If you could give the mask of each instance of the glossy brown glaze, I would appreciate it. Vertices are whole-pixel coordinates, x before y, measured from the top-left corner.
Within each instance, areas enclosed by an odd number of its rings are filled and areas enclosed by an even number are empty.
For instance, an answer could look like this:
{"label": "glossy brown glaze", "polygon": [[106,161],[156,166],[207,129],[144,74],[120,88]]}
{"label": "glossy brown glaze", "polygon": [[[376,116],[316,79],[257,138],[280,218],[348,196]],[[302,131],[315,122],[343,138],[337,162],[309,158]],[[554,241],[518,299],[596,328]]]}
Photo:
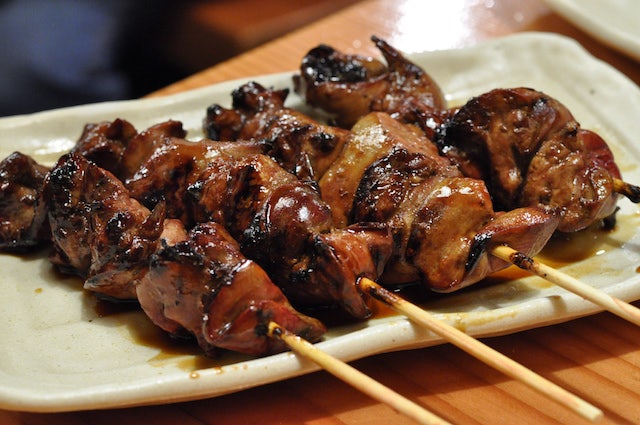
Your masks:
{"label": "glossy brown glaze", "polygon": [[446,107],[444,96],[440,88],[427,72],[410,61],[402,54],[383,39],[373,36],[372,40],[383,55],[387,65],[371,57],[342,53],[327,45],[321,45],[309,51],[302,60],[300,67],[300,74],[294,77],[295,90],[311,105],[328,112],[339,126],[350,128],[362,117],[370,112],[377,111],[387,112],[395,118],[403,122],[416,124],[430,135],[434,127],[433,121]]}
{"label": "glossy brown glaze", "polygon": [[274,321],[289,330],[312,342],[318,340],[326,330],[320,322],[299,313],[293,309],[283,294],[262,269],[243,255],[238,244],[219,223],[202,223],[193,228],[185,239],[165,243],[150,259],[149,271],[136,288],[137,296],[143,309],[155,323],[165,330],[177,336],[192,335],[206,355],[215,355],[221,348],[254,355],[264,355],[286,350],[286,345],[266,335],[266,329],[269,322]]}
{"label": "glossy brown glaze", "polygon": [[52,263],[65,272],[75,274],[85,279],[85,288],[105,296],[120,299],[135,299],[135,286],[147,270],[149,256],[157,247],[164,218],[163,204],[151,211],[132,198],[123,184],[112,174],[77,154],[69,154],[62,157],[50,173],[44,185],[43,192],[53,243]]}
{"label": "glossy brown glaze", "polygon": [[25,250],[45,243],[49,237],[49,230],[46,218],[46,209],[42,197],[42,185],[50,169],[36,163],[32,158],[19,152],[15,152],[0,162],[0,249],[15,251]]}
{"label": "glossy brown glaze", "polygon": [[578,231],[614,213],[618,196],[613,190],[614,179],[621,177],[612,154],[604,141],[594,133],[582,130],[567,108],[556,100],[536,90],[524,88],[494,90],[469,100],[441,129],[438,143],[442,152],[454,160],[466,174],[486,181],[494,201],[499,208],[507,210],[522,206],[535,206],[560,217],[559,231]]}
{"label": "glossy brown glaze", "polygon": [[325,125],[298,111],[283,106],[288,94],[288,90],[268,89],[255,82],[250,82],[235,89],[232,94],[232,109],[227,109],[217,104],[209,106],[203,124],[205,135],[214,140],[252,140],[262,144],[265,153],[278,160],[279,164],[302,179],[316,179],[320,177],[337,156],[349,135],[347,130]]}

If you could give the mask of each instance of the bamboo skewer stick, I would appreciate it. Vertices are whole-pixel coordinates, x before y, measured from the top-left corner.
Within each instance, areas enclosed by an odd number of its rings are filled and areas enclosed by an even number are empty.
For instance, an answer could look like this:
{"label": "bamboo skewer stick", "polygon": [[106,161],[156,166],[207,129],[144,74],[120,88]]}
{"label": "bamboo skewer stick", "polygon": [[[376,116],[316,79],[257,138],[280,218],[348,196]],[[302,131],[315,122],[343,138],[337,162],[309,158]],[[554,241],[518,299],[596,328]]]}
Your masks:
{"label": "bamboo skewer stick", "polygon": [[397,411],[425,425],[444,425],[450,423],[378,382],[349,365],[319,349],[314,345],[289,331],[274,322],[270,322],[268,326],[268,335],[282,340],[295,352],[311,360],[322,367],[323,369],[371,397],[388,405]]}
{"label": "bamboo skewer stick", "polygon": [[614,191],[623,195],[627,197],[631,202],[636,203],[640,203],[640,187],[625,182],[619,179],[614,179]]}
{"label": "bamboo skewer stick", "polygon": [[640,310],[634,306],[591,286],[584,283],[551,267],[537,261],[530,257],[507,246],[499,245],[492,249],[491,254],[513,264],[522,269],[528,271],[545,279],[563,288],[568,290],[622,318],[640,326]]}
{"label": "bamboo skewer stick", "polygon": [[398,312],[405,315],[412,321],[434,332],[449,342],[482,361],[509,376],[526,384],[546,396],[573,411],[579,415],[593,422],[600,420],[604,414],[601,410],[525,367],[506,356],[482,343],[476,339],[448,324],[435,318],[425,310],[386,290],[370,279],[361,278],[358,283],[363,292],[388,305]]}

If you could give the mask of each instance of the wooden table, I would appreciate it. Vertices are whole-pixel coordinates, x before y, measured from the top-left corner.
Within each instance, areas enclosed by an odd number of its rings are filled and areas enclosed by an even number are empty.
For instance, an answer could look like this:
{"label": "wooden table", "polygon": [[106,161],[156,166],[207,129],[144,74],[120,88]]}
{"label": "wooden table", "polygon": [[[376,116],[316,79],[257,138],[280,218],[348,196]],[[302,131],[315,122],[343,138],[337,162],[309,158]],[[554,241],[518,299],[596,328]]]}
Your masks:
{"label": "wooden table", "polygon": [[[381,36],[404,52],[453,48],[520,31],[533,30],[551,31],[574,37],[596,56],[610,63],[640,85],[640,65],[596,41],[554,13],[541,1],[494,0],[490,1],[460,0],[438,1],[416,0],[371,0],[362,2],[341,12],[161,90],[152,95],[165,95],[227,80],[296,69],[300,59],[309,48],[322,41],[344,51],[376,54],[368,39],[372,33]],[[43,414],[0,411],[0,424],[110,424],[131,425],[141,423],[166,425],[271,424],[305,423],[315,425],[412,423],[388,407],[365,396],[325,372],[317,373],[212,399],[175,404],[114,410]],[[608,313],[603,313],[566,323],[484,340],[487,344],[602,409],[605,424],[640,423],[640,329]],[[379,355],[353,362],[355,367],[450,421],[459,424],[578,424],[587,422],[516,381],[510,379],[449,344],[424,349]]]}

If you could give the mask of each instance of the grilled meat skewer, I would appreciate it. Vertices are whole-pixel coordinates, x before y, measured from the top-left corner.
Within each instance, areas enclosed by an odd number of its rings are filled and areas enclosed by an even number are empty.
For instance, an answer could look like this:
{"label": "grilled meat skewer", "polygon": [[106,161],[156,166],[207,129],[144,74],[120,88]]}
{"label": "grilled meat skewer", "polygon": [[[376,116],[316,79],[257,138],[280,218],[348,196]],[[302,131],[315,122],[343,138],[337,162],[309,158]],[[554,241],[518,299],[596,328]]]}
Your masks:
{"label": "grilled meat skewer", "polygon": [[136,174],[126,182],[137,198],[154,201],[165,196],[175,198],[188,214],[181,220],[196,223],[214,221],[223,225],[240,244],[242,252],[262,266],[282,289],[295,306],[338,304],[355,318],[366,318],[370,313],[365,301],[356,288],[357,279],[361,276],[377,278],[391,251],[391,240],[386,226],[358,224],[344,229],[334,229],[330,209],[321,199],[314,184],[302,181],[282,168],[268,156],[247,152],[256,144],[215,142],[208,140],[189,142],[179,139],[171,139],[143,163],[141,169],[155,172]]}
{"label": "grilled meat skewer", "polygon": [[278,340],[267,336],[267,326],[273,320],[289,331],[311,342],[317,341],[327,329],[317,320],[303,315],[294,310],[284,295],[256,263],[247,259],[240,251],[238,244],[220,224],[212,222],[197,224],[184,239],[170,243],[163,240],[162,246],[151,256],[149,270],[136,287],[136,292],[142,308],[153,321],[164,330],[174,335],[193,335],[206,355],[214,355],[220,348],[253,355],[265,355],[286,350],[286,345]]}
{"label": "grilled meat skewer", "polygon": [[335,222],[370,221],[384,223],[390,226],[395,242],[394,256],[390,260],[381,278],[381,283],[394,284],[415,280],[435,291],[448,292],[468,286],[509,265],[487,254],[487,249],[493,244],[506,244],[529,255],[534,255],[540,251],[556,229],[557,219],[536,208],[519,208],[504,212],[494,211],[490,196],[482,180],[465,177],[438,154],[434,146],[426,139],[384,113],[371,113],[359,121],[353,129],[353,142],[347,145],[340,157],[321,179],[319,185],[323,196],[340,216]]}
{"label": "grilled meat skewer", "polygon": [[160,203],[151,211],[132,198],[123,183],[112,174],[79,155],[72,153],[62,157],[49,174],[43,190],[52,231],[54,252],[50,260],[63,271],[82,276],[85,289],[106,297],[121,300],[138,300],[142,308],[155,324],[175,336],[193,336],[206,354],[213,355],[221,348],[249,354],[262,355],[284,350],[285,345],[265,336],[267,323],[274,320],[294,333],[315,341],[327,330],[321,323],[294,310],[282,292],[259,266],[242,255],[237,244],[218,223],[203,223],[188,233],[181,220],[164,218],[164,204]]}
{"label": "grilled meat skewer", "polygon": [[[372,37],[388,63],[388,70],[374,59],[340,53],[327,46],[312,49],[302,60],[300,74],[294,77],[294,85],[309,104],[331,114],[342,114],[351,103],[354,113],[348,116],[350,123],[372,111],[384,111],[403,121],[417,124],[429,138],[437,143],[441,153],[453,161],[467,176],[485,180],[496,208],[505,210],[534,206],[560,216],[559,230],[565,232],[577,231],[603,220],[606,227],[614,223],[618,194],[626,196],[633,202],[640,202],[640,188],[622,181],[609,147],[597,134],[581,128],[566,107],[548,95],[527,88],[497,89],[472,99],[459,109],[446,109],[444,102],[415,101],[419,96],[406,96],[409,113],[400,113],[397,105],[402,102],[364,102],[360,99],[376,98],[377,94],[370,86],[375,86],[380,76],[400,69],[394,90],[387,94],[391,99],[407,90],[439,98],[441,91],[433,80],[421,69],[385,43]],[[412,80],[411,74],[422,76]]]}
{"label": "grilled meat skewer", "polygon": [[[506,213],[495,213],[484,182],[463,176],[445,157],[440,156],[437,147],[415,126],[400,122],[385,113],[369,113],[355,125],[324,173],[314,172],[323,199],[330,205],[334,223],[338,228],[364,222],[376,222],[390,227],[394,240],[394,252],[381,278],[387,285],[419,280],[431,289],[448,292],[475,283],[487,275],[509,264],[486,256],[486,248],[492,243],[509,243],[530,255],[539,252],[555,229],[558,220],[534,208],[520,209]],[[205,130],[215,129],[215,134],[231,137],[240,133],[258,143],[264,143],[262,125],[268,126],[284,113],[274,108],[284,102],[267,102],[263,100],[281,96],[280,92],[253,85],[248,89],[242,87],[234,91],[234,104],[242,104],[240,108],[225,109],[219,105],[210,106],[204,122]],[[220,118],[231,115],[239,117],[231,122]],[[275,151],[269,151],[276,161],[282,162]],[[233,121],[233,131],[226,129]],[[445,251],[444,261],[438,255]],[[308,117],[303,121],[313,123],[312,119]]]}
{"label": "grilled meat skewer", "polygon": [[470,100],[440,129],[437,143],[441,151],[459,165],[464,174],[485,180],[495,203],[501,208],[508,209],[524,205],[535,206],[560,217],[559,230],[565,232],[579,231],[597,221],[611,217],[616,212],[618,197],[614,182],[622,178],[611,151],[604,140],[594,132],[582,129],[568,109],[558,101],[538,91],[528,88],[494,89]]}

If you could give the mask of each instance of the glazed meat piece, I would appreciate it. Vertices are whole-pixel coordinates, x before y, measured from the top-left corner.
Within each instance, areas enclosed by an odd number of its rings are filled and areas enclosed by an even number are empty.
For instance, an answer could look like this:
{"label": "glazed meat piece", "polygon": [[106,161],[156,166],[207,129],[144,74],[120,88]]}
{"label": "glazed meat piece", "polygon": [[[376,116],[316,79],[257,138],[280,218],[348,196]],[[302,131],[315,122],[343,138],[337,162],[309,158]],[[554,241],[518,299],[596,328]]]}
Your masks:
{"label": "glazed meat piece", "polygon": [[[385,226],[355,226],[350,229],[334,230],[330,210],[320,197],[313,182],[304,182],[285,170],[269,157],[255,152],[261,148],[254,142],[221,142],[206,140],[194,143],[174,138],[170,143],[163,145],[145,161],[140,169],[154,171],[137,173],[126,183],[132,195],[141,200],[150,208],[154,207],[154,200],[170,200],[169,217],[179,218],[188,225],[212,221],[222,224],[240,244],[245,255],[262,266],[296,307],[321,304],[338,305],[356,317],[368,317],[369,311],[356,286],[359,276],[377,277],[391,251],[391,241]],[[182,214],[175,216],[174,205],[181,205]]]}
{"label": "glazed meat piece", "polygon": [[131,168],[129,172],[133,171],[129,178],[125,180],[125,185],[130,192],[131,196],[138,200],[144,205],[151,209],[163,202],[166,206],[167,217],[181,219],[189,228],[193,222],[185,196],[190,176],[197,166],[194,158],[204,155],[206,148],[202,143],[195,143],[177,138],[167,138],[152,144],[152,148],[139,157],[140,163],[135,171]]}
{"label": "glazed meat piece", "polygon": [[119,299],[135,299],[135,285],[147,270],[149,255],[156,250],[160,234],[163,230],[164,210],[162,203],[151,212],[130,196],[123,184],[112,174],[77,154],[66,154],[51,171],[43,187],[43,196],[47,205],[47,215],[51,231],[54,250],[49,259],[63,272],[77,275],[85,279],[84,288],[108,297]]}
{"label": "glazed meat piece", "polygon": [[300,68],[300,74],[294,77],[295,91],[302,96],[310,106],[319,108],[331,114],[337,125],[350,129],[360,118],[372,111],[386,112],[401,121],[418,125],[429,137],[440,120],[440,113],[446,109],[446,103],[442,91],[432,78],[422,69],[407,59],[399,52],[383,40],[373,36],[372,40],[379,49],[387,62],[387,66],[372,58],[342,53],[326,45],[321,45],[309,51],[302,61]]}
{"label": "glazed meat piece", "polygon": [[[438,173],[443,176],[460,174],[458,170],[450,164],[446,158],[439,156],[437,149],[421,132],[394,119],[390,115],[380,112],[373,112],[362,118],[352,129],[352,136],[336,160],[318,182],[323,199],[331,206],[334,222],[337,227],[343,227],[351,223],[361,221],[351,214],[357,191],[366,170],[371,164],[398,149],[406,151],[408,156],[403,160],[410,161],[416,160],[429,162],[431,173]],[[390,207],[393,208],[398,200],[396,196],[404,196],[402,190],[390,191],[390,198],[379,200],[380,204],[373,205],[373,210],[379,209],[378,214],[386,215],[385,211]],[[408,177],[398,182],[401,186],[411,185],[412,179]],[[394,173],[394,168],[403,164],[388,164],[390,173]],[[363,189],[363,193],[374,188]],[[418,157],[409,157],[415,153]],[[369,208],[364,205],[360,208]]]}
{"label": "glazed meat piece", "polygon": [[556,100],[538,91],[526,88],[496,89],[468,101],[439,132],[438,143],[440,150],[458,164],[466,175],[485,180],[497,208],[508,210],[522,206],[534,206],[561,217],[558,230],[568,232],[580,230],[599,220],[611,216],[616,210],[617,195],[614,191],[614,179],[620,179],[620,173],[605,142],[594,133],[581,129],[567,108]]}
{"label": "glazed meat piece", "polygon": [[320,181],[323,197],[331,205],[335,221],[340,223],[375,222],[388,224],[394,239],[394,250],[381,278],[381,284],[396,284],[418,281],[434,291],[449,292],[472,284],[509,265],[488,256],[487,251],[493,244],[507,244],[529,255],[534,255],[543,247],[557,226],[557,219],[535,208],[524,208],[502,213],[495,212],[489,194],[483,181],[466,177],[445,158],[439,155],[435,146],[427,142],[424,135],[382,113],[368,114],[353,127],[354,136],[339,158]]}
{"label": "glazed meat piece", "polygon": [[[561,217],[559,231],[570,232],[581,230],[600,220],[604,220],[607,226],[613,223],[619,196],[615,191],[614,179],[620,179],[620,173],[613,160],[613,156],[606,144],[598,135],[590,131],[578,129],[556,135],[545,142],[532,159],[527,172],[527,178],[522,187],[519,204],[536,206]],[[595,157],[593,151],[587,146],[595,144],[606,149],[606,160],[602,162],[603,157]]]}
{"label": "glazed meat piece", "polygon": [[[167,141],[173,138],[185,138],[187,134],[183,127],[181,121],[169,120],[163,122],[153,125],[131,138],[124,151],[120,161],[120,171],[117,175],[120,179],[124,181],[130,178],[136,173],[144,172],[141,169],[142,164],[162,145],[168,143]],[[145,171],[150,172],[150,170]]]}
{"label": "glazed meat piece", "polygon": [[219,105],[213,105],[208,108],[203,125],[205,133],[209,138],[216,140],[253,140],[263,145],[263,153],[277,159],[281,166],[297,175],[300,179],[310,179],[319,178],[337,156],[349,135],[348,131],[338,128],[324,125],[308,116],[284,106],[289,91],[268,89],[253,81],[238,88],[232,94],[232,109],[226,109]]}
{"label": "glazed meat piece", "polygon": [[[193,206],[187,192],[191,186],[197,187],[200,176],[209,166],[210,160],[220,155],[231,158],[257,154],[262,151],[261,147],[252,142],[218,142],[205,139],[195,142],[175,137],[168,137],[152,143],[154,149],[148,149],[144,155],[138,155],[139,164],[137,170],[130,169],[133,173],[124,183],[132,196],[151,209],[161,202],[165,203],[168,217],[181,219],[189,228],[195,223]],[[224,196],[225,192],[222,188],[220,193],[211,193],[210,196]],[[221,163],[222,168],[226,165]]]}
{"label": "glazed meat piece", "polygon": [[81,135],[72,149],[71,152],[82,156],[95,163],[99,166],[117,175],[120,174],[120,166],[124,152],[132,138],[137,135],[137,131],[133,125],[126,120],[118,119],[96,123],[86,124]]}
{"label": "glazed meat piece", "polygon": [[151,258],[149,270],[136,289],[141,306],[147,314],[158,326],[175,335],[193,335],[206,354],[213,355],[221,348],[254,355],[266,355],[285,350],[286,346],[278,339],[267,337],[266,330],[269,322],[274,321],[290,331],[311,342],[317,341],[326,330],[318,320],[300,314],[293,309],[283,294],[256,263],[246,258],[240,251],[237,243],[219,223],[201,223],[190,231],[186,239],[164,244]]}
{"label": "glazed meat piece", "polygon": [[173,120],[169,120],[155,124],[139,133],[129,121],[118,118],[112,121],[105,121],[98,123],[93,123],[85,125],[83,132],[70,152],[80,155],[95,163],[100,167],[111,172],[121,180],[125,180],[139,170],[142,163],[161,145],[169,138],[184,138],[187,134],[181,122]]}
{"label": "glazed meat piece", "polygon": [[46,209],[42,197],[42,186],[49,169],[36,163],[31,157],[18,152],[15,152],[0,162],[0,250],[22,250],[45,243],[49,238],[49,229],[46,219]]}
{"label": "glazed meat piece", "polygon": [[229,231],[239,242],[244,253],[263,267],[294,305],[299,306],[337,304],[356,318],[364,318],[371,314],[356,285],[359,277],[377,278],[391,251],[391,242],[387,228],[379,225],[357,225],[344,229],[334,229],[330,208],[320,197],[314,184],[302,181],[286,171],[265,154],[231,160],[223,157],[216,158],[190,192],[196,203],[198,223],[213,218],[225,224]]}

